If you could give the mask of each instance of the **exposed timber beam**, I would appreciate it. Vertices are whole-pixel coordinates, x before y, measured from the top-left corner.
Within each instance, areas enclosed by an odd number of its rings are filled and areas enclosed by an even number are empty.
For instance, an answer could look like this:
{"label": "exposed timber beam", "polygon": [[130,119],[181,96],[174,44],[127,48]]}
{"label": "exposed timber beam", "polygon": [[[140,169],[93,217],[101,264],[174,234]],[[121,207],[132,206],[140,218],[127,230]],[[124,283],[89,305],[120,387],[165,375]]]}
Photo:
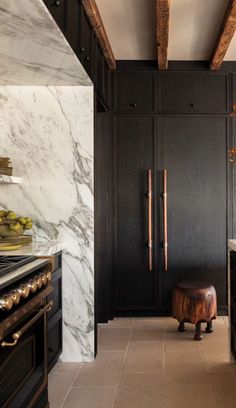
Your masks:
{"label": "exposed timber beam", "polygon": [[217,40],[214,47],[210,61],[210,70],[219,70],[223,61],[230,44],[235,32],[236,26],[236,0],[229,0],[229,3],[227,7],[221,27],[218,36]]}
{"label": "exposed timber beam", "polygon": [[170,0],[157,0],[157,48],[158,68],[161,70],[166,70],[168,67],[168,52],[169,30],[170,8]]}
{"label": "exposed timber beam", "polygon": [[106,60],[108,64],[109,68],[113,70],[116,69],[116,62],[110,43],[104,26],[101,17],[95,0],[83,0],[83,4],[85,8],[87,14],[90,20],[90,22],[95,32],[101,47]]}

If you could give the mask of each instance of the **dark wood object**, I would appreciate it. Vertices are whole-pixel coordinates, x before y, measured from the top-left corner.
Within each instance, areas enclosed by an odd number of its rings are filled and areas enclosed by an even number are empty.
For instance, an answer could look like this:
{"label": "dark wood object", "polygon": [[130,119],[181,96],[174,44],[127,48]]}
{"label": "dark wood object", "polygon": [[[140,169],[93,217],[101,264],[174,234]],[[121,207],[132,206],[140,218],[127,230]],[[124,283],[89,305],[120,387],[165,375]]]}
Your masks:
{"label": "dark wood object", "polygon": [[116,63],[115,59],[109,40],[107,36],[106,31],[101,18],[97,5],[95,0],[83,0],[83,4],[85,8],[87,14],[90,20],[91,25],[95,32],[98,40],[101,47],[106,60],[109,67],[112,70],[116,68]]}
{"label": "dark wood object", "polygon": [[211,58],[210,63],[210,70],[219,70],[230,44],[235,32],[236,26],[236,0],[229,0],[229,2],[218,36]]}
{"label": "dark wood object", "polygon": [[177,319],[180,324],[178,330],[180,331],[184,331],[184,323],[186,322],[191,323],[196,325],[196,329],[194,339],[197,340],[202,340],[201,327],[201,322],[207,322],[206,333],[210,333],[213,331],[212,326],[212,320],[216,318],[217,312],[217,301],[215,287],[209,283],[201,282],[183,282],[176,285],[173,294],[173,317]]}
{"label": "dark wood object", "polygon": [[170,6],[170,0],[157,0],[157,50],[158,64],[159,70],[166,70],[168,66],[168,50],[169,32],[169,28]]}

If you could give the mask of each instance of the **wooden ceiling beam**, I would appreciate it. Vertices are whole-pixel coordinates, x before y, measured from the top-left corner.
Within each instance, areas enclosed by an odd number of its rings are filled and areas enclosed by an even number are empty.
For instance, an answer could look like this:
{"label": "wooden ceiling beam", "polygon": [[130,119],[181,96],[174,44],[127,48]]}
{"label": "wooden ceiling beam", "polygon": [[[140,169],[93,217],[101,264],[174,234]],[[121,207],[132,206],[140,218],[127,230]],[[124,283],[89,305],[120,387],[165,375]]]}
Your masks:
{"label": "wooden ceiling beam", "polygon": [[91,24],[96,34],[98,40],[102,49],[104,56],[110,69],[112,70],[116,69],[116,62],[110,43],[104,26],[101,17],[95,0],[83,0],[83,4],[85,8],[87,14],[89,18]]}
{"label": "wooden ceiling beam", "polygon": [[223,61],[230,44],[235,32],[236,26],[236,0],[229,0],[229,3],[225,13],[223,21],[216,41],[212,54],[210,61],[210,70],[219,70]]}
{"label": "wooden ceiling beam", "polygon": [[168,67],[168,52],[169,30],[170,8],[170,0],[157,0],[157,6],[156,4],[157,10],[157,52],[158,66],[159,70],[166,70]]}

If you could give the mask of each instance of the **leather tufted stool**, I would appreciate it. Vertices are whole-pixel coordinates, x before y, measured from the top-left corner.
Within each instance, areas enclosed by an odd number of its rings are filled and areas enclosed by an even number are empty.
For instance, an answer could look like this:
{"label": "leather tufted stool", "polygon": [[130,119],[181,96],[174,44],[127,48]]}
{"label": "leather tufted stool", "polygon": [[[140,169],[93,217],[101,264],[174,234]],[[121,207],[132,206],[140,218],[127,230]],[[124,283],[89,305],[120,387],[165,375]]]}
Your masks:
{"label": "leather tufted stool", "polygon": [[178,330],[181,332],[185,331],[185,322],[191,323],[196,325],[196,329],[194,339],[197,340],[202,340],[201,327],[201,323],[206,322],[207,324],[206,329],[206,333],[213,333],[212,320],[216,319],[217,311],[217,303],[216,290],[212,284],[204,282],[182,282],[177,284],[173,292],[173,317],[179,321],[179,325]]}

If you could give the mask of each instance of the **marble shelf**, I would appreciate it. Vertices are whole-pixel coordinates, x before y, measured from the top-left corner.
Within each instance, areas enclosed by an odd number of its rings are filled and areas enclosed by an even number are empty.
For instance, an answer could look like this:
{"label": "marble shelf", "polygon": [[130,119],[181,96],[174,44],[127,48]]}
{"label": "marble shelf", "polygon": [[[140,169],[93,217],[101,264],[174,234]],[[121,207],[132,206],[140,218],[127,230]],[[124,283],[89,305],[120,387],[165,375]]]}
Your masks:
{"label": "marble shelf", "polygon": [[21,178],[19,177],[14,176],[2,175],[0,173],[0,184],[20,184],[21,182]]}

